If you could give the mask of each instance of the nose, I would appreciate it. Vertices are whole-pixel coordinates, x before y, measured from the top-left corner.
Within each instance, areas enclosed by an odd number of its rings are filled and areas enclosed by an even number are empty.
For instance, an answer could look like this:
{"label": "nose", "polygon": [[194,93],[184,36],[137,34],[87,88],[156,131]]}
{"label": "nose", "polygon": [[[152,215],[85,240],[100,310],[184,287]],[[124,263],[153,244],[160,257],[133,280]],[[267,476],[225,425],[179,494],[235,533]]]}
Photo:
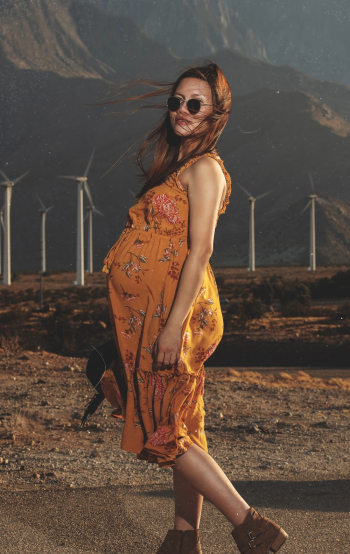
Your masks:
{"label": "nose", "polygon": [[186,117],[190,115],[190,112],[188,110],[187,105],[185,101],[183,101],[180,106],[177,112],[176,113],[177,115],[181,115],[185,116],[186,114]]}

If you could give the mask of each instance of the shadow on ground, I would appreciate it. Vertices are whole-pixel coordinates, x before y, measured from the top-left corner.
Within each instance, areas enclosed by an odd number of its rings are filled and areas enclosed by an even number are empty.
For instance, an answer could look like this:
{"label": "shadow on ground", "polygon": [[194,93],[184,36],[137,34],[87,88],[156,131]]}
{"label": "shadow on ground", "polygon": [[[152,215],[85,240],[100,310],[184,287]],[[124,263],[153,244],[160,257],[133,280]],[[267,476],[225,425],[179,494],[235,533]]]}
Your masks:
{"label": "shadow on ground", "polygon": [[[154,554],[167,531],[172,526],[173,508],[172,491],[159,485],[152,487],[112,486],[89,489],[76,489],[5,492],[0,493],[1,508],[0,523],[4,540],[1,551],[10,554],[83,554],[97,552],[101,554]],[[249,503],[269,517],[274,519],[287,530],[291,538],[283,548],[282,554],[291,554],[297,552],[313,552],[328,554],[345,552],[345,537],[350,533],[350,481],[328,481],[320,482],[248,481],[235,482],[236,487]],[[235,553],[230,533],[232,526],[207,502],[204,507],[201,531],[204,554]]]}

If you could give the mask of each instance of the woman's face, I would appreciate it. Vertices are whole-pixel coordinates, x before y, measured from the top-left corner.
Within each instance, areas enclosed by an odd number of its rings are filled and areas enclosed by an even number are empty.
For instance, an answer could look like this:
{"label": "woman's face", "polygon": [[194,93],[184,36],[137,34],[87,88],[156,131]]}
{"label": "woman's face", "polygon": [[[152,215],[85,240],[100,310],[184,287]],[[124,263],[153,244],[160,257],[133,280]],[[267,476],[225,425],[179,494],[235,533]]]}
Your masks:
{"label": "woman's face", "polygon": [[[174,94],[174,95],[185,101],[181,105],[177,112],[169,112],[171,124],[176,135],[185,137],[191,135],[201,121],[213,111],[211,89],[208,83],[200,79],[194,78],[183,78],[178,85]],[[190,98],[195,98],[201,101],[201,108],[199,112],[195,114],[191,114],[188,110],[186,103]]]}

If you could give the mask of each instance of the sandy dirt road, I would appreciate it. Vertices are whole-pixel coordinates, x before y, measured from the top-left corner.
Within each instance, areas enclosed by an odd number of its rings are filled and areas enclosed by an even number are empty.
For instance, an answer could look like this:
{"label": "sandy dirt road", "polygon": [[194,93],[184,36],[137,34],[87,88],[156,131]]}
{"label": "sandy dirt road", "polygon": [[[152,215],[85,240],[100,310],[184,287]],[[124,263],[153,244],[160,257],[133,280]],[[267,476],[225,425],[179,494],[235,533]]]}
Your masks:
{"label": "sandy dirt road", "polygon": [[[171,470],[159,470],[155,465],[137,461],[133,455],[121,451],[119,447],[122,423],[111,418],[109,405],[105,401],[85,429],[80,429],[79,419],[92,391],[84,375],[85,359],[64,357],[44,352],[28,352],[8,358],[0,357],[0,530],[1,552],[7,554],[110,554],[155,553],[167,530],[172,525],[173,509]],[[350,381],[330,372],[327,378],[311,377],[302,371],[293,375],[275,368],[274,372],[239,372],[228,368],[222,369],[207,368],[205,389],[206,431],[210,451],[248,502],[264,514],[282,524],[291,538],[280,551],[285,554],[348,554],[350,530]],[[210,504],[205,503],[202,527],[203,554],[226,554],[237,552],[230,536],[230,526]]]}

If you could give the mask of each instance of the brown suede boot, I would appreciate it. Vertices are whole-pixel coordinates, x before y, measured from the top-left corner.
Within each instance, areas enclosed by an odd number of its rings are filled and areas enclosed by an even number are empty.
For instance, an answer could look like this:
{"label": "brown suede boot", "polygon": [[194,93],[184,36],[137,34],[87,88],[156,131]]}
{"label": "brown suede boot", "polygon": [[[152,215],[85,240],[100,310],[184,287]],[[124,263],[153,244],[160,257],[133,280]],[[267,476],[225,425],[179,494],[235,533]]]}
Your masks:
{"label": "brown suede boot", "polygon": [[199,538],[199,530],[189,530],[185,531],[177,530],[169,530],[162,544],[158,550],[156,554],[202,554]]}
{"label": "brown suede boot", "polygon": [[269,519],[259,515],[257,511],[253,508],[251,508],[243,523],[235,528],[232,532],[233,537],[241,554],[246,554],[254,548],[254,554],[267,554],[271,551],[276,553],[288,537],[287,533],[279,526]]}

